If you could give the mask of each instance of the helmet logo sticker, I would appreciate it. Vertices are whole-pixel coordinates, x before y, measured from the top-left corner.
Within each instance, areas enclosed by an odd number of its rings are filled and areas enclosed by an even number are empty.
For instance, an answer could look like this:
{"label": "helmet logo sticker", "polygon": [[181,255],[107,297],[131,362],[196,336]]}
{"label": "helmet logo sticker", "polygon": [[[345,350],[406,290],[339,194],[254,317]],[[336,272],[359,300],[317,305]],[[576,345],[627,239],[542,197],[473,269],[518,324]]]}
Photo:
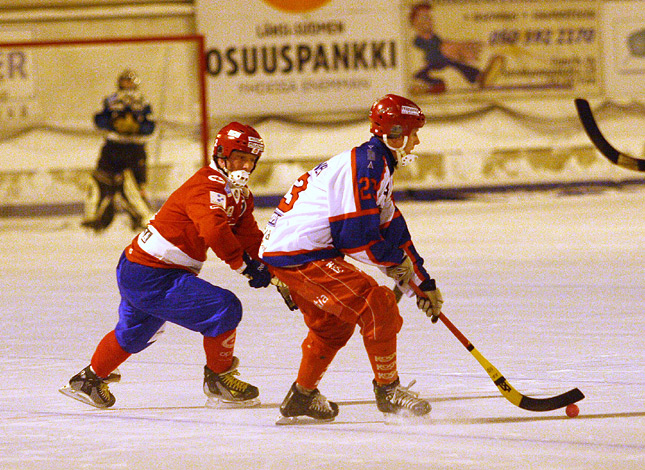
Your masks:
{"label": "helmet logo sticker", "polygon": [[262,153],[264,149],[264,145],[262,139],[251,136],[249,136],[248,139],[248,147],[251,151],[252,154],[258,154]]}
{"label": "helmet logo sticker", "polygon": [[420,111],[416,108],[409,106],[405,106],[404,104],[401,108],[401,113],[411,115],[418,116],[420,115]]}

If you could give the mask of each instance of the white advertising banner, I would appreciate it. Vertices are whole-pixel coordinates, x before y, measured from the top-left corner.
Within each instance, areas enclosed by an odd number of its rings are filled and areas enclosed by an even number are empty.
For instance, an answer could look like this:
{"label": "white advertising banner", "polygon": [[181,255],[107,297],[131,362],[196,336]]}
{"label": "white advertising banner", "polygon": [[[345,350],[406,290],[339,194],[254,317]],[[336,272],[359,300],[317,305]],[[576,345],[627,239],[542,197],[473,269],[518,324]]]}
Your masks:
{"label": "white advertising banner", "polygon": [[228,0],[197,0],[198,31],[205,36],[207,79],[211,116],[267,116],[364,110],[378,97],[388,92],[401,93],[403,88],[400,66],[400,3],[384,0],[357,0],[349,3],[341,0],[248,0],[244,2]]}
{"label": "white advertising banner", "polygon": [[450,99],[462,96],[493,98],[505,96],[528,97],[540,92],[566,96],[598,92],[600,87],[599,58],[598,11],[596,2],[576,0],[559,1],[547,0],[507,0],[503,1],[481,0],[405,0],[406,18],[404,53],[406,84],[411,93],[432,98],[446,97]]}
{"label": "white advertising banner", "polygon": [[639,0],[607,3],[603,5],[603,40],[605,84],[605,92],[609,97],[625,100],[632,98],[645,99],[645,1]]}

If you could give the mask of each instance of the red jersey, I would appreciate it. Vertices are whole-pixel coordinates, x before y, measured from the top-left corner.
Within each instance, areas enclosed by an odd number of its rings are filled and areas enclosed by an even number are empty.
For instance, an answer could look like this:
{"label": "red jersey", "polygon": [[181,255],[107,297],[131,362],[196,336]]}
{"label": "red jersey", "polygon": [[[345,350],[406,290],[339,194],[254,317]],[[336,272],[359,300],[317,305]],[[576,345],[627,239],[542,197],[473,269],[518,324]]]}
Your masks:
{"label": "red jersey", "polygon": [[258,249],[263,236],[253,215],[253,196],[247,186],[239,188],[230,185],[214,163],[199,170],[171,195],[151,220],[146,230],[136,236],[126,250],[126,256],[130,261],[148,266],[162,268],[183,268],[198,274],[207,256],[208,247],[235,271],[243,265],[242,255],[245,250],[252,258],[258,259]]}

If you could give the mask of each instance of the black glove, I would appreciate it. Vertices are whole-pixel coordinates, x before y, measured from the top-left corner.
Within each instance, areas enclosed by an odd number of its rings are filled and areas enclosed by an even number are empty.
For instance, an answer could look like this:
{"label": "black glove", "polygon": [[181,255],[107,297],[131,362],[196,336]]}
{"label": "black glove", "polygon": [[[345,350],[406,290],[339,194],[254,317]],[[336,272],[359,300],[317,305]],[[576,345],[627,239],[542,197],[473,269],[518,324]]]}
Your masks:
{"label": "black glove", "polygon": [[254,288],[262,288],[266,287],[270,284],[272,275],[270,273],[267,266],[259,261],[251,258],[247,253],[243,253],[243,258],[246,265],[245,269],[240,273],[249,279],[248,284]]}

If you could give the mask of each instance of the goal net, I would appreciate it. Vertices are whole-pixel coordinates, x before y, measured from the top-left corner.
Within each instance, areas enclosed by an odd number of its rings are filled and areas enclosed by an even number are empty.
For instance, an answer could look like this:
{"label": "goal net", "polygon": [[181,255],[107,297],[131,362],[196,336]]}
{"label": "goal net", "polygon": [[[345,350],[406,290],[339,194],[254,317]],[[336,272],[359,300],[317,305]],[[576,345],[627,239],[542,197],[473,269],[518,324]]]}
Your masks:
{"label": "goal net", "polygon": [[105,136],[94,125],[94,114],[101,111],[104,98],[116,90],[118,75],[125,69],[135,70],[141,81],[139,89],[151,105],[157,128],[146,144],[148,156],[148,193],[153,201],[163,200],[174,188],[205,161],[208,144],[208,124],[204,85],[203,40],[202,36],[187,36],[59,41],[32,41],[30,37],[0,36],[0,215],[30,215],[80,212],[89,175],[95,167]]}

